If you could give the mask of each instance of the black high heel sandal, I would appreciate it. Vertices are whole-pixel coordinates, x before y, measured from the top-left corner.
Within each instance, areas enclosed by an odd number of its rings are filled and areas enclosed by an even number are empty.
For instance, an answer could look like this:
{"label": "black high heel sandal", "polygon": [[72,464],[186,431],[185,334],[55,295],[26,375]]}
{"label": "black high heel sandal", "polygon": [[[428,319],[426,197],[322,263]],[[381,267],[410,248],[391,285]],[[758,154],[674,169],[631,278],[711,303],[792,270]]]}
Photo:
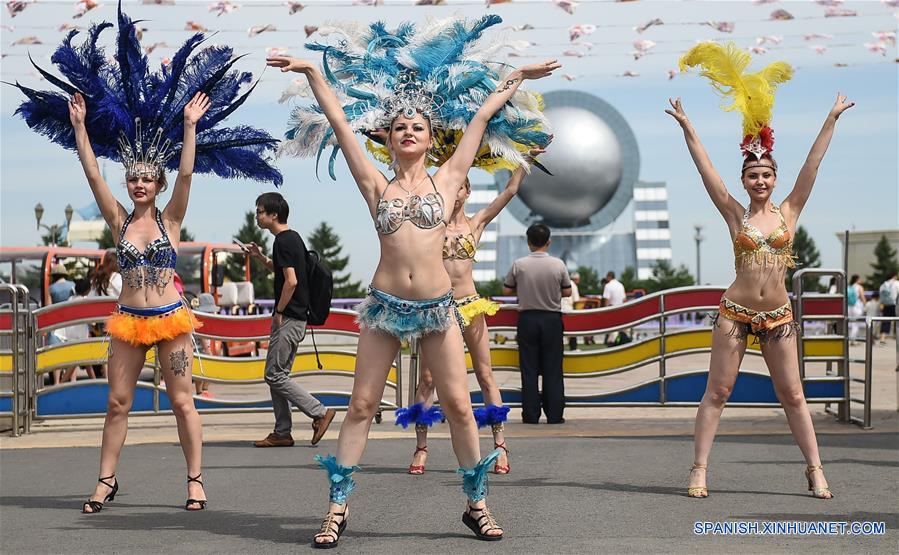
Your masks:
{"label": "black high heel sandal", "polygon": [[[481,509],[469,506],[468,510],[463,513],[462,522],[472,530],[476,535],[477,539],[484,541],[499,541],[503,539],[504,534],[492,535],[485,533],[494,530],[498,530],[503,531],[502,527],[499,526],[492,514],[486,506]],[[471,514],[476,512],[481,514],[476,518]]]}
{"label": "black high heel sandal", "polygon": [[[105,503],[113,501],[119,489],[119,485],[117,480],[111,485],[106,481],[115,478],[115,474],[107,477],[99,477],[98,482],[110,488],[111,491],[106,495],[103,502],[89,499],[83,504],[82,513],[87,514],[93,514],[101,512]],[[86,511],[87,506],[91,508],[91,511]]]}
{"label": "black high heel sandal", "polygon": [[[200,500],[188,498],[185,504],[185,510],[192,511],[203,510],[206,508],[207,500]],[[194,482],[198,483],[205,489],[203,482],[200,479],[202,472],[195,477],[191,477],[188,475],[187,483]],[[189,507],[194,504],[199,505],[199,508],[191,508]]]}
{"label": "black high heel sandal", "polygon": [[[312,543],[313,548],[324,549],[329,549],[337,546],[340,537],[346,528],[347,522],[346,512],[348,507],[345,504],[343,512],[337,513],[329,512],[326,517],[322,522],[320,530],[313,538]],[[329,536],[334,537],[333,541],[327,542],[316,542],[316,537]],[[335,517],[341,517],[340,523],[335,522]]]}

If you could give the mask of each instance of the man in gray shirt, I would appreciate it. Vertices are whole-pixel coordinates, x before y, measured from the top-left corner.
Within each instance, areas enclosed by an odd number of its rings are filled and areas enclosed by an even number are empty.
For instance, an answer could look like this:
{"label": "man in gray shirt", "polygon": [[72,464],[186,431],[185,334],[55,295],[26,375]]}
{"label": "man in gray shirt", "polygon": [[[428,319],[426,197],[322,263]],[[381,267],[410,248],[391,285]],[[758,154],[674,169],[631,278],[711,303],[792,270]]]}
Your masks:
{"label": "man in gray shirt", "polygon": [[[561,259],[549,256],[547,252],[550,244],[550,229],[541,222],[530,226],[526,233],[530,254],[514,262],[504,281],[503,292],[507,295],[517,294],[520,313],[517,328],[517,336],[522,386],[522,418],[524,423],[538,424],[542,407],[548,423],[553,424],[564,423],[564,385],[562,369],[563,349],[563,327],[561,309],[561,298],[570,296],[572,292],[568,271]],[[542,394],[538,387],[538,376],[542,376]]]}

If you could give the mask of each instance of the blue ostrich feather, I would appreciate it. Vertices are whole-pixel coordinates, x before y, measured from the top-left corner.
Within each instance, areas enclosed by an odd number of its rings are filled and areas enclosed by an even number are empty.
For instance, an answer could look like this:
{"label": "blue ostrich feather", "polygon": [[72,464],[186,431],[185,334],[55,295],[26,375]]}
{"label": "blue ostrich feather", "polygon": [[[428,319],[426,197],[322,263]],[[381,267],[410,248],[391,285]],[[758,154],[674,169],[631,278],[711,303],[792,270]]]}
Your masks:
{"label": "blue ostrich feather", "polygon": [[405,429],[411,424],[420,424],[430,427],[442,421],[444,416],[441,410],[438,406],[432,406],[426,409],[423,403],[416,403],[407,407],[401,407],[396,409],[395,414],[395,425],[401,426]]}
{"label": "blue ostrich feather", "polygon": [[[431,114],[435,127],[464,131],[482,103],[496,88],[501,75],[496,68],[507,64],[487,62],[471,51],[471,47],[488,29],[502,22],[498,15],[488,15],[475,20],[456,20],[429,27],[427,38],[416,40],[417,26],[408,22],[390,29],[384,22],[373,22],[362,34],[350,25],[343,33],[344,37],[330,44],[310,42],[305,47],[322,55],[322,73],[328,84],[339,94],[347,121],[354,130],[363,134],[385,125],[384,103],[393,95],[393,89],[401,76],[411,74],[429,93],[439,99],[437,110]],[[498,156],[505,156],[511,162],[522,164],[527,162],[520,153],[527,149],[548,144],[547,121],[534,112],[534,96],[529,102],[513,99],[490,119],[485,134],[494,144]],[[289,142],[281,151],[293,155],[315,157],[317,167],[328,145],[332,147],[328,160],[328,173],[334,178],[333,167],[339,148],[335,149],[329,124],[322,122],[320,108],[314,104],[310,107],[294,109],[286,136]],[[395,330],[403,336],[405,323],[399,318]],[[342,25],[335,24],[338,33]]]}
{"label": "blue ostrich feather", "polygon": [[487,427],[507,421],[507,416],[511,408],[508,407],[489,404],[483,407],[478,407],[473,410],[474,415],[478,428]]}
{"label": "blue ostrich feather", "polygon": [[[56,90],[40,91],[15,83],[26,98],[14,112],[23,118],[29,127],[67,150],[78,150],[68,113],[68,98],[77,91],[83,95],[87,106],[86,127],[96,156],[121,161],[118,142],[122,133],[135,146],[135,118],[141,118],[145,151],[157,129],[162,129],[162,138],[171,140],[173,153],[180,154],[183,131],[183,109],[199,90],[209,95],[211,107],[197,125],[197,143],[194,173],[213,173],[223,178],[238,177],[281,184],[284,180],[269,159],[278,142],[266,132],[246,125],[224,128],[219,125],[245,102],[255,85],[241,94],[242,89],[253,81],[252,74],[232,69],[238,59],[228,46],[210,46],[200,49],[205,38],[203,34],[191,35],[173,56],[170,64],[152,72],[138,39],[135,24],[122,10],[119,2],[117,14],[118,24],[114,58],[111,62],[98,42],[102,32],[114,24],[105,22],[91,26],[80,45],[73,44],[77,31],[69,32],[51,58],[62,78],[34,64],[38,70]],[[167,169],[176,169],[180,163],[177,156],[167,162]]]}

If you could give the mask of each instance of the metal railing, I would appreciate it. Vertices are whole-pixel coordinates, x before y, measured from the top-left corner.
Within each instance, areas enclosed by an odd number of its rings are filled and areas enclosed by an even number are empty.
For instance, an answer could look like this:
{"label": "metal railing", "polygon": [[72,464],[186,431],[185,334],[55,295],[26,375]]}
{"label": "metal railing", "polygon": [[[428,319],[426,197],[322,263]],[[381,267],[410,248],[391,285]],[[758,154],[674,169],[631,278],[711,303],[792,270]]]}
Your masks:
{"label": "metal railing", "polygon": [[[608,334],[634,328],[645,336],[642,340],[632,333],[634,340],[626,344],[593,351],[563,353],[563,373],[565,380],[598,380],[657,365],[657,377],[611,390],[566,395],[566,406],[697,406],[705,390],[708,367],[671,373],[670,363],[673,358],[711,352],[712,329],[710,325],[676,325],[678,320],[716,311],[725,288],[700,286],[671,289],[651,294],[618,306],[563,313],[566,337]],[[779,406],[769,374],[741,370],[729,402],[730,406],[759,407]],[[847,402],[846,389],[842,385],[843,378],[836,376],[802,376],[808,402],[816,403],[836,403],[844,406]],[[808,358],[841,360],[846,355],[842,337],[823,335],[806,337],[797,342]],[[490,347],[494,372],[518,372],[517,348],[506,345]],[[487,318],[490,334],[514,332],[518,314],[513,305],[504,305],[496,315]],[[835,305],[827,298],[807,299],[812,313],[822,314]],[[502,388],[504,404],[519,406],[520,389]],[[746,352],[752,356],[762,356],[758,345],[750,343]],[[479,403],[479,392],[472,391],[473,402]],[[409,391],[414,392],[415,383],[409,383]]]}
{"label": "metal railing", "polygon": [[11,420],[11,433],[13,437],[30,432],[33,414],[34,360],[31,344],[33,337],[31,333],[31,316],[29,308],[29,291],[23,284],[0,284],[0,290],[8,295],[10,300],[9,308],[0,309],[0,337],[2,341],[0,348],[0,370],[3,370],[3,381],[9,380],[9,389],[0,391],[0,416],[9,416]]}

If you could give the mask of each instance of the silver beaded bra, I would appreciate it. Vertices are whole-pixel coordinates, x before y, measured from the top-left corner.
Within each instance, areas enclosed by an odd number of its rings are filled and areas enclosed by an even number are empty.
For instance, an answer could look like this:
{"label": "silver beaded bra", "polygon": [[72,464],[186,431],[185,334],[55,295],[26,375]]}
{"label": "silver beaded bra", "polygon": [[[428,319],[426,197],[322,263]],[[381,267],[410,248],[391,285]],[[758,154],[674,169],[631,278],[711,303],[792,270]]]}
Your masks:
{"label": "silver beaded bra", "polygon": [[157,208],[156,213],[156,221],[162,235],[148,244],[143,252],[139,251],[135,246],[124,237],[126,231],[134,216],[133,212],[127,217],[120,232],[117,250],[117,257],[123,281],[133,288],[139,288],[145,285],[161,288],[166,287],[174,275],[177,258],[177,253],[168,236],[161,218],[161,213]]}
{"label": "silver beaded bra", "polygon": [[417,195],[408,195],[406,200],[399,198],[385,200],[382,195],[377,205],[375,221],[376,230],[382,234],[391,234],[397,231],[405,221],[409,221],[418,228],[431,229],[442,223],[446,225],[443,199],[437,191],[433,179],[428,176],[434,191],[421,196]]}

